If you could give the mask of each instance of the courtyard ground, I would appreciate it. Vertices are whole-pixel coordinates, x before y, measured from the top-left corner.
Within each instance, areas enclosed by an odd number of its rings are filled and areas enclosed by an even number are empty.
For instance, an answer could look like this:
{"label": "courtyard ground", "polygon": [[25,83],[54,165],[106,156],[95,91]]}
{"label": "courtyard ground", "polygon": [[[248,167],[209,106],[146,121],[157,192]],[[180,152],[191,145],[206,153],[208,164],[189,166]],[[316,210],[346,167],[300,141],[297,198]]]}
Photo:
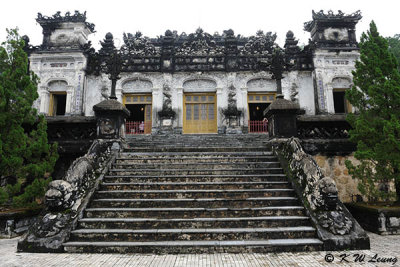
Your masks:
{"label": "courtyard ground", "polygon": [[139,266],[194,267],[223,266],[248,267],[271,266],[281,267],[282,266],[302,266],[306,267],[317,266],[400,266],[400,235],[394,236],[382,236],[371,233],[368,233],[371,241],[371,250],[331,252],[318,252],[255,254],[200,254],[192,255],[188,254],[178,255],[159,255],[137,254],[61,254],[39,253],[16,253],[16,247],[18,238],[10,239],[0,239],[0,267],[4,266],[8,267],[15,266],[37,266],[46,267],[55,266],[59,267],[64,266]]}

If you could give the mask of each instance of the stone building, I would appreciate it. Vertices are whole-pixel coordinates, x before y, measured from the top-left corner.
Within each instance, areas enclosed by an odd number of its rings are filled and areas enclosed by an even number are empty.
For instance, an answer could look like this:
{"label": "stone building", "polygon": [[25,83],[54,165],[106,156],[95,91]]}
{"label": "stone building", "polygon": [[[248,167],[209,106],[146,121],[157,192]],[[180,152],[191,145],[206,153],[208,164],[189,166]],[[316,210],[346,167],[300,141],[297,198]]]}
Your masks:
{"label": "stone building", "polygon": [[[185,253],[306,251],[319,250],[369,249],[369,238],[341,201],[350,201],[358,194],[343,164],[345,159],[353,160],[354,144],[348,140],[349,126],[343,114],[354,110],[345,100],[344,93],[352,84],[352,71],[359,56],[354,27],[361,18],[360,11],[349,15],[319,12],[312,12],[312,20],[303,26],[312,34],[309,44],[300,48],[293,32],[288,31],[283,49],[275,43],[276,34],[258,31],[255,36],[244,37],[229,30],[211,35],[200,29],[190,34],[168,31],[156,38],[144,37],[140,32],[124,34],[122,47],[116,48],[112,33],[107,33],[98,51],[91,47],[87,36],[94,31],[94,25],[86,22],[86,13],[47,16],[38,15],[37,22],[43,27],[43,44],[35,47],[26,42],[31,68],[40,78],[38,101],[34,104],[41,113],[47,115],[49,141],[58,143],[63,158],[55,169],[64,170],[46,192],[46,212],[18,245],[19,251],[52,252]],[[268,135],[243,133],[268,131]],[[141,134],[132,138],[120,139],[125,135]],[[343,115],[324,116],[336,113]]]}
{"label": "stone building", "polygon": [[344,99],[344,91],[352,85],[352,71],[359,54],[356,40],[355,27],[361,16],[360,11],[346,16],[340,10],[337,14],[312,11],[312,20],[304,24],[304,29],[312,34],[309,44],[300,48],[293,32],[288,31],[284,47],[280,47],[275,43],[276,35],[259,31],[254,36],[244,37],[229,30],[211,35],[200,29],[190,34],[167,30],[164,35],[154,38],[144,37],[140,32],[124,34],[122,47],[116,49],[111,32],[106,35],[99,51],[95,51],[88,40],[88,35],[94,32],[94,24],[86,22],[86,14],[77,12],[73,14],[67,13],[63,16],[59,12],[51,17],[43,16],[39,13],[36,21],[43,27],[43,43],[39,46],[25,45],[30,59],[30,68],[40,77],[39,98],[35,104],[40,113],[50,116],[94,116],[93,106],[109,97],[111,84],[109,77],[112,72],[116,73],[116,98],[132,112],[129,119],[133,124],[127,128],[127,133],[157,133],[166,127],[175,133],[233,133],[263,131],[263,112],[279,93],[287,99],[297,101],[307,115],[351,112],[352,108]]}

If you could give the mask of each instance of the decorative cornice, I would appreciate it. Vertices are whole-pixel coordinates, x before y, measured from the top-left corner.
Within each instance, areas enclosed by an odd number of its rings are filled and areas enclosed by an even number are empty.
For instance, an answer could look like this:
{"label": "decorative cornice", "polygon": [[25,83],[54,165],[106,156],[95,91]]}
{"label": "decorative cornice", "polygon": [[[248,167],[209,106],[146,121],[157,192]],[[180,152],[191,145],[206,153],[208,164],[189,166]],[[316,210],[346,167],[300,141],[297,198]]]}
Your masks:
{"label": "decorative cornice", "polygon": [[93,34],[95,32],[94,27],[95,29],[95,24],[86,22],[86,11],[83,13],[78,12],[80,11],[75,11],[73,15],[72,13],[72,16],[70,12],[66,12],[64,16],[62,16],[60,11],[59,11],[54,14],[54,15],[50,17],[48,16],[44,16],[40,13],[38,13],[36,20],[43,28],[43,29],[48,28],[52,28],[61,23],[68,22],[80,22],[84,23]]}
{"label": "decorative cornice", "polygon": [[[201,71],[273,71],[275,77],[280,72],[286,70],[289,65],[284,61],[289,58],[284,55],[289,51],[280,48],[275,42],[276,33],[259,31],[254,36],[246,37],[234,34],[233,30],[227,30],[220,34],[216,33],[212,35],[199,28],[193,33],[189,34],[183,33],[179,34],[175,31],[166,30],[165,35],[154,38],[144,37],[139,31],[135,34],[124,33],[123,38],[124,43],[119,50],[115,47],[112,34],[108,32],[101,44],[101,49],[97,52],[92,49],[85,50],[89,60],[87,70],[87,74],[97,74],[107,72],[105,67],[106,63],[112,54],[117,53],[122,61],[121,72],[158,72]],[[304,70],[309,70],[310,66],[301,59],[302,63],[294,66],[293,61],[297,62],[297,59],[308,55],[303,55],[301,49],[297,47],[297,43],[292,34],[287,37],[290,44],[290,59],[294,67]],[[277,51],[279,51],[279,57],[277,57]]]}
{"label": "decorative cornice", "polygon": [[327,19],[332,20],[352,20],[357,21],[361,19],[362,18],[361,11],[359,10],[350,14],[347,14],[347,15],[340,10],[339,9],[337,14],[334,14],[332,10],[330,10],[325,14],[323,10],[321,10],[318,12],[316,13],[313,9],[312,11],[312,16],[314,20],[323,20]]}
{"label": "decorative cornice", "polygon": [[304,23],[304,30],[310,32],[311,32],[314,27],[316,22],[341,22],[339,21],[356,24],[354,23],[356,23],[362,18],[361,11],[359,10],[351,14],[347,15],[340,10],[339,9],[337,14],[336,14],[331,10],[330,10],[326,13],[322,10],[316,13],[313,9],[312,11],[312,16],[313,20]]}

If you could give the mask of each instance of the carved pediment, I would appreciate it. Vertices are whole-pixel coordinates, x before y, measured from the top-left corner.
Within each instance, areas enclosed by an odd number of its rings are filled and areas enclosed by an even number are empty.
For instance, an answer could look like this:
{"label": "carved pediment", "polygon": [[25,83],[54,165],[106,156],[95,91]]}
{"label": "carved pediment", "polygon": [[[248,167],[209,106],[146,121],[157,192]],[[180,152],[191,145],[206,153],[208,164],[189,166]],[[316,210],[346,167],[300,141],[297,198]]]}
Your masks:
{"label": "carved pediment", "polygon": [[183,87],[186,90],[200,90],[198,91],[207,90],[215,90],[215,89],[217,86],[216,82],[212,80],[208,79],[193,79],[184,82]]}
{"label": "carved pediment", "polygon": [[351,80],[349,78],[345,77],[337,77],[332,80],[332,87],[335,88],[350,88],[352,85]]}
{"label": "carved pediment", "polygon": [[257,78],[249,81],[248,81],[247,85],[248,91],[276,91],[276,84],[275,80],[271,80],[263,78]]}
{"label": "carved pediment", "polygon": [[132,33],[123,34],[123,38],[124,44],[121,48],[121,51],[123,55],[130,56],[150,56],[159,55],[159,51],[156,50],[155,46],[151,43],[149,38],[147,37],[142,36],[142,32],[136,32],[135,35],[131,34]]}
{"label": "carved pediment", "polygon": [[50,92],[66,92],[68,88],[68,85],[66,81],[60,80],[55,80],[57,81],[52,81],[48,83],[48,87]]}
{"label": "carved pediment", "polygon": [[265,54],[272,54],[273,51],[276,46],[275,41],[277,36],[271,32],[264,33],[263,31],[258,31],[255,36],[251,36],[246,43],[242,49],[240,49],[240,54],[247,55],[252,55],[256,54],[260,55]]}
{"label": "carved pediment", "polygon": [[216,41],[212,35],[205,32],[200,28],[195,31],[197,32],[191,34],[187,36],[187,40],[183,42],[181,47],[177,48],[176,53],[178,55],[198,55],[217,54],[221,54],[224,52],[224,48],[217,45]]}
{"label": "carved pediment", "polygon": [[153,87],[153,86],[152,82],[147,80],[141,79],[136,79],[134,80],[130,80],[123,82],[122,87],[123,91],[126,92],[136,92],[151,91]]}

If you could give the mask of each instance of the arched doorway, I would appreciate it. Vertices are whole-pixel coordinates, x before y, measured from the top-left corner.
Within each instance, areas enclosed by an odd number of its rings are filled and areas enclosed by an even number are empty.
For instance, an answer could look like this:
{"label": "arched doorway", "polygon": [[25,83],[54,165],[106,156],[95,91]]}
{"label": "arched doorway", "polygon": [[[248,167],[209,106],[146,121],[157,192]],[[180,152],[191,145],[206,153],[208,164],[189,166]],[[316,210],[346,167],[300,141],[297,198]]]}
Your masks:
{"label": "arched doorway", "polygon": [[130,116],[131,117],[127,118],[125,126],[127,135],[136,134],[150,134],[152,126],[152,94],[125,94],[123,98],[123,103],[130,112]]}
{"label": "arched doorway", "polygon": [[196,134],[217,133],[217,122],[216,93],[185,93],[183,107],[184,105],[183,124],[183,133],[188,134]]}
{"label": "arched doorway", "polygon": [[202,134],[217,133],[217,107],[216,82],[210,79],[199,78],[197,79],[191,79],[184,82],[183,87],[184,91],[183,100],[183,134]]}
{"label": "arched doorway", "polygon": [[67,92],[68,86],[67,82],[58,80],[60,81],[53,81],[48,84],[50,94],[49,109],[48,115],[51,116],[62,116],[66,114],[67,102]]}

